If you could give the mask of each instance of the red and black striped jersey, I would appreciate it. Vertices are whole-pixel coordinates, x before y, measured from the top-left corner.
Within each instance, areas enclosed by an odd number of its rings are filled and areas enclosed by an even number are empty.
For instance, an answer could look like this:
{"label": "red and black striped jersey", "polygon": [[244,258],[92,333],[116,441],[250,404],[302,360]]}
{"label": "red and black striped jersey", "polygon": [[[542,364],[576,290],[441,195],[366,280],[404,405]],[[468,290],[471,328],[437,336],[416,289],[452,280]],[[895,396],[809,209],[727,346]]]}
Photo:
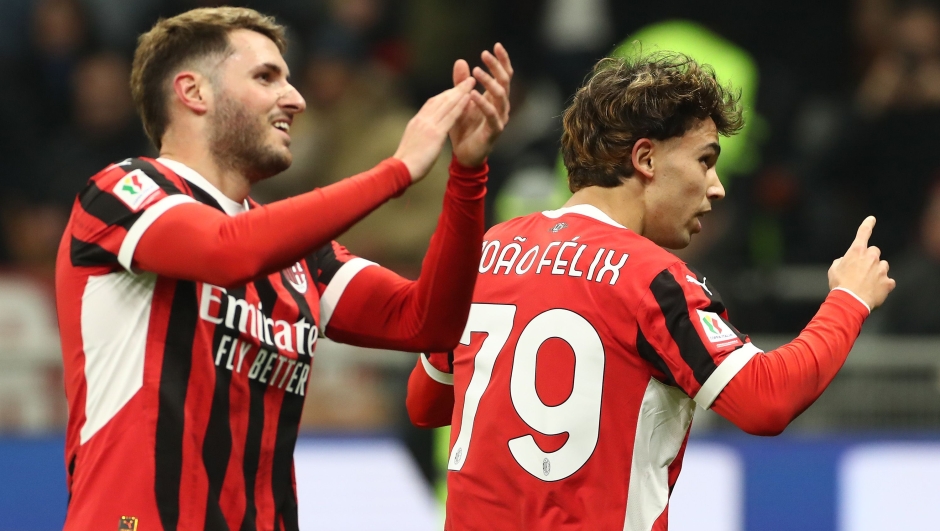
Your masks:
{"label": "red and black striped jersey", "polygon": [[[537,213],[497,225],[486,234],[468,326],[450,362],[445,354],[435,354],[415,368],[441,383],[448,383],[447,367],[451,364],[454,398],[448,480],[446,529],[453,531],[595,529],[666,530],[668,500],[681,466],[695,405],[708,408],[728,382],[759,350],[729,323],[723,302],[711,283],[672,254],[622,226],[591,205],[580,205],[549,212]],[[409,411],[430,409],[409,394]]]}
{"label": "red and black striped jersey", "polygon": [[[316,341],[356,274],[373,263],[353,256],[333,242],[282,270],[241,285],[225,287],[134,270],[134,253],[145,231],[163,214],[182,203],[200,202],[233,216],[258,206],[247,199],[242,205],[227,198],[193,170],[173,160],[137,158],[112,165],[93,177],[77,198],[59,250],[56,279],[69,415],[65,450],[70,500],[65,530],[113,529],[125,518],[136,519],[141,529],[184,530],[297,530],[297,501],[293,469],[293,454]],[[369,289],[361,283],[347,291]]]}

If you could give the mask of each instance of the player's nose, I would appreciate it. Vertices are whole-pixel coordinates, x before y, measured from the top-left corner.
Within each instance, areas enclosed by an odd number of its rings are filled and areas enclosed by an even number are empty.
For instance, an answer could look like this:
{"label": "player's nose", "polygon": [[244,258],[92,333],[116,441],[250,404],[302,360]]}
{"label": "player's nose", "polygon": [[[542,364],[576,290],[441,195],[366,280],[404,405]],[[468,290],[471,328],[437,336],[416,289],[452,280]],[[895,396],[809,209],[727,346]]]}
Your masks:
{"label": "player's nose", "polygon": [[298,114],[303,112],[306,108],[306,103],[304,98],[296,89],[293,85],[288,85],[287,89],[283,95],[278,99],[278,104],[281,109],[291,114]]}
{"label": "player's nose", "polygon": [[709,173],[709,181],[706,193],[708,199],[713,201],[723,199],[725,196],[725,190],[714,168]]}

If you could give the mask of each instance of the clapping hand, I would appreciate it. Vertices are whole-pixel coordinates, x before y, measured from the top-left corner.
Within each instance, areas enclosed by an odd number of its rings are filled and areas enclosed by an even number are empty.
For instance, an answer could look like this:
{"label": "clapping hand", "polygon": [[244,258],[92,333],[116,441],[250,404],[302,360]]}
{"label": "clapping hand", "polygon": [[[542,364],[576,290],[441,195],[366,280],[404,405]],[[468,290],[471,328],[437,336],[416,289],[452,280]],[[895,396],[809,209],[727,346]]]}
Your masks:
{"label": "clapping hand", "polygon": [[466,167],[477,167],[483,164],[508,121],[510,108],[509,98],[511,81],[513,70],[508,53],[502,45],[497,42],[492,53],[485,51],[480,55],[490,73],[479,67],[473,68],[472,77],[468,63],[462,59],[455,62],[453,74],[455,88],[468,80],[474,78],[486,89],[483,94],[473,90],[469,92],[470,102],[456,121],[449,133],[455,157],[460,164]]}

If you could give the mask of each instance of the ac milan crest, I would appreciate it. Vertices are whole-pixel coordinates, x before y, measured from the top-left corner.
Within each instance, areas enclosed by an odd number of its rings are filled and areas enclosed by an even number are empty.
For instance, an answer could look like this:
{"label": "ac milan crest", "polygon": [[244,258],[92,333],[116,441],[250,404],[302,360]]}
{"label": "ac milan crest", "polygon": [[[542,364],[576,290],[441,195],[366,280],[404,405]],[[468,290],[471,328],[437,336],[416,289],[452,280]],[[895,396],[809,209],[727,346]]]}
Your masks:
{"label": "ac milan crest", "polygon": [[283,275],[295,290],[301,294],[305,294],[308,288],[307,276],[301,263],[299,261],[289,268],[282,271]]}

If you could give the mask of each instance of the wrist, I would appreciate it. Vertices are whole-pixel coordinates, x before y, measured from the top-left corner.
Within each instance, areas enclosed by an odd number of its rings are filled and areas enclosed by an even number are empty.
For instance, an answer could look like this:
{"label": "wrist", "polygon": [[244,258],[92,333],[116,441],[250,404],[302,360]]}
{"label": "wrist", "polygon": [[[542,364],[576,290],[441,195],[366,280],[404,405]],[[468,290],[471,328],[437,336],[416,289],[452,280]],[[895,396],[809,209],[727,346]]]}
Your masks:
{"label": "wrist", "polygon": [[398,197],[414,182],[411,171],[406,162],[399,158],[395,157],[390,157],[381,163],[388,165],[393,173],[395,190],[393,197]]}
{"label": "wrist", "polygon": [[835,287],[830,292],[830,296],[834,295],[847,301],[854,306],[867,317],[872,311],[871,305],[850,289],[843,287]]}

